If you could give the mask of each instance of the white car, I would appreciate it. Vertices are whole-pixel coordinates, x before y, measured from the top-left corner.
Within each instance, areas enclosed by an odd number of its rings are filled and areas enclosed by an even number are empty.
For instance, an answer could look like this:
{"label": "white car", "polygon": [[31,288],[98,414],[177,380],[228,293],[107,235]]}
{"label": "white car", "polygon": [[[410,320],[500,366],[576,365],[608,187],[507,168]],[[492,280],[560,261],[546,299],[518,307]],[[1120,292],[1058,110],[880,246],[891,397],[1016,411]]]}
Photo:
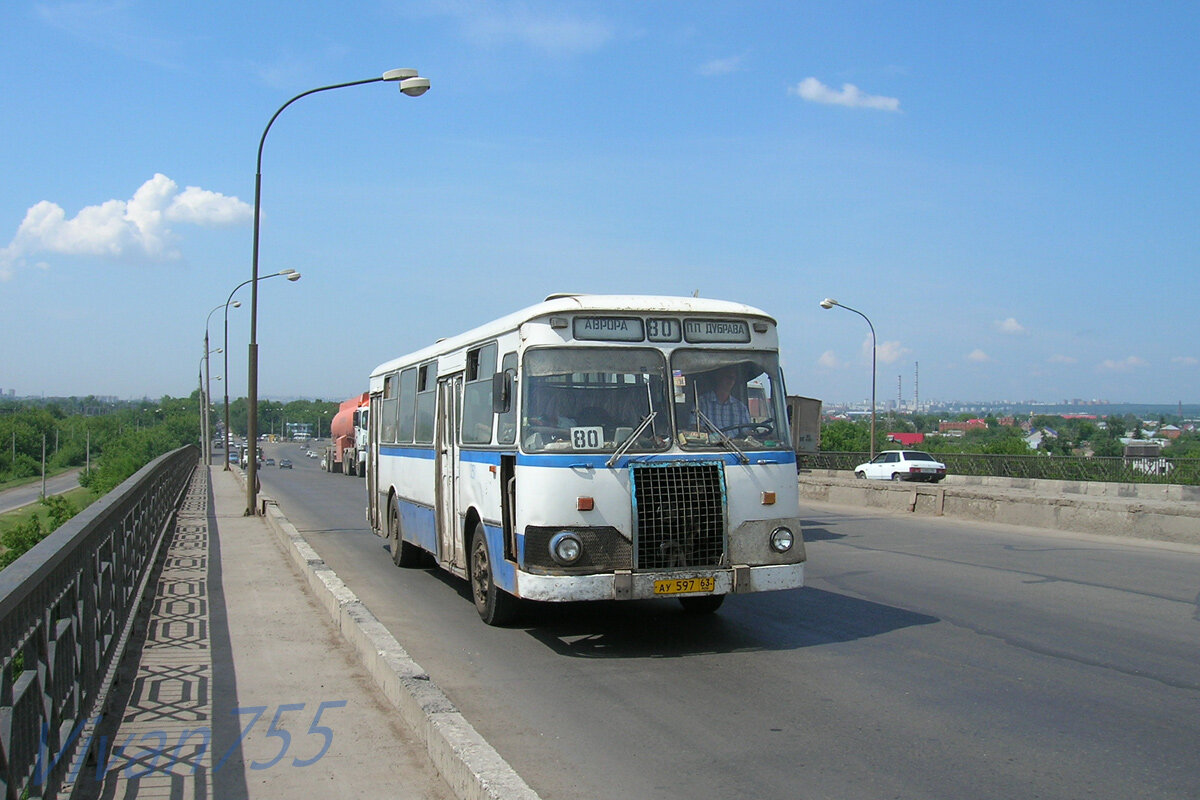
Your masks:
{"label": "white car", "polygon": [[872,461],[855,466],[854,473],[857,478],[864,479],[903,481],[925,481],[937,483],[946,476],[946,466],[925,452],[912,450],[881,451]]}

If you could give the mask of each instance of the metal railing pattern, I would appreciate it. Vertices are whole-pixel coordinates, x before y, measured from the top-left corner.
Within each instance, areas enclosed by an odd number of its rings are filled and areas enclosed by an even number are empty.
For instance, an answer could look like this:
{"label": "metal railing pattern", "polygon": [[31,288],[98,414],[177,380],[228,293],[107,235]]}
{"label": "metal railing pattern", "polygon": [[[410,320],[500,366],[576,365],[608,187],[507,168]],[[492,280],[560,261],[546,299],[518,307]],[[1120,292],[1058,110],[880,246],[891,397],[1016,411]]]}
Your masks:
{"label": "metal railing pattern", "polygon": [[91,737],[82,733],[90,715],[97,714],[127,640],[130,627],[161,542],[198,461],[198,448],[190,445],[158,458],[51,534],[0,573],[0,782],[5,800],[29,797],[57,797],[67,782],[70,770],[84,761]]}
{"label": "metal railing pattern", "polygon": [[[1077,457],[1071,456],[932,453],[933,457],[946,464],[949,475],[989,476],[1055,480],[1200,485],[1200,458],[1178,458]],[[867,452],[797,453],[799,469],[853,470],[856,466],[869,460]]]}

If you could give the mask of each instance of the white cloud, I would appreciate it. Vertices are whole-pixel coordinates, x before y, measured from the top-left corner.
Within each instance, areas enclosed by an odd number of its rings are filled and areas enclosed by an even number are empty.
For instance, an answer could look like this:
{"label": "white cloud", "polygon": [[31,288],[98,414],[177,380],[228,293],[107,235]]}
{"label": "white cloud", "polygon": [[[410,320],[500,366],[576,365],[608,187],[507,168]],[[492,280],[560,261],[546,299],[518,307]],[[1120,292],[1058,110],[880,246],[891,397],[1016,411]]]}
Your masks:
{"label": "white cloud", "polygon": [[1015,318],[1010,317],[1005,320],[994,322],[996,329],[1005,334],[1018,335],[1023,334],[1027,332],[1026,328],[1019,323]]}
{"label": "white cloud", "polygon": [[1099,364],[1099,369],[1104,371],[1125,372],[1138,368],[1146,366],[1147,362],[1136,356],[1131,356],[1123,360],[1106,359]]}
{"label": "white cloud", "polygon": [[1057,364],[1068,365],[1077,363],[1077,358],[1059,354],[1056,354],[1051,356],[1047,359],[1048,363]]}
{"label": "white cloud", "polygon": [[826,351],[818,358],[818,365],[823,368],[832,369],[839,369],[842,365],[836,356],[833,351]]}
{"label": "white cloud", "polygon": [[839,91],[826,86],[814,77],[808,77],[795,86],[788,89],[789,94],[797,95],[806,101],[818,103],[896,112],[900,111],[900,101],[896,98],[864,94],[856,85],[845,83]]}
{"label": "white cloud", "polygon": [[173,198],[166,211],[167,219],[171,221],[198,225],[203,227],[222,226],[234,226],[251,220],[253,215],[252,207],[236,198],[196,187],[189,186]]}
{"label": "white cloud", "polygon": [[993,360],[991,357],[982,350],[977,348],[971,352],[966,356],[967,360],[976,363],[987,363]]}
{"label": "white cloud", "polygon": [[[877,347],[876,354],[877,361],[885,364],[889,364],[893,363],[912,351],[903,347],[900,342],[896,341],[880,342]],[[863,348],[869,356],[870,350],[869,338]]]}
{"label": "white cloud", "polygon": [[483,46],[501,46],[514,43],[535,48],[552,55],[568,55],[597,51],[614,37],[614,27],[603,20],[582,18],[565,13],[552,4],[534,2],[502,3],[472,2],[468,0],[450,0],[435,4],[434,12],[448,15],[458,20],[467,39]]}
{"label": "white cloud", "polygon": [[163,262],[181,257],[174,245],[176,238],[173,224],[213,227],[243,224],[252,220],[252,207],[238,199],[196,187],[188,187],[181,192],[175,182],[161,173],[140,186],[129,201],[111,200],[81,209],[75,217],[68,219],[62,207],[50,201],[41,201],[30,208],[9,245],[0,250],[0,279],[11,279],[14,268],[24,265],[31,257],[42,254],[100,257],[118,261]]}
{"label": "white cloud", "polygon": [[717,76],[730,74],[744,70],[743,63],[744,57],[739,55],[726,58],[712,60],[702,65],[698,70],[699,74],[705,76]]}
{"label": "white cloud", "polygon": [[1171,358],[1171,362],[1177,364],[1184,366],[1196,366],[1200,363],[1200,359],[1190,356],[1180,356]]}

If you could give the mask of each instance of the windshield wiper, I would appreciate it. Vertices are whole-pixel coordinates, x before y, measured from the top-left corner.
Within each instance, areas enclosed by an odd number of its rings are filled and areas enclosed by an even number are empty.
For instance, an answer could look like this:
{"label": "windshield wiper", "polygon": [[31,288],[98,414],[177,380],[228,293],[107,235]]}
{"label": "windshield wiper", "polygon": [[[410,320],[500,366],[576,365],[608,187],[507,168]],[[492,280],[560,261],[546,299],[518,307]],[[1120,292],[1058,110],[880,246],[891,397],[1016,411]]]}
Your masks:
{"label": "windshield wiper", "polygon": [[749,458],[745,454],[732,440],[728,435],[717,426],[705,415],[696,407],[694,411],[698,418],[706,424],[711,430],[717,434],[722,444],[726,446],[737,454],[739,461],[743,464],[749,464]]}
{"label": "windshield wiper", "polygon": [[632,444],[649,425],[657,415],[658,411],[651,411],[641,422],[637,428],[619,445],[612,455],[606,462],[606,467],[611,468],[615,465],[616,461],[627,451]]}

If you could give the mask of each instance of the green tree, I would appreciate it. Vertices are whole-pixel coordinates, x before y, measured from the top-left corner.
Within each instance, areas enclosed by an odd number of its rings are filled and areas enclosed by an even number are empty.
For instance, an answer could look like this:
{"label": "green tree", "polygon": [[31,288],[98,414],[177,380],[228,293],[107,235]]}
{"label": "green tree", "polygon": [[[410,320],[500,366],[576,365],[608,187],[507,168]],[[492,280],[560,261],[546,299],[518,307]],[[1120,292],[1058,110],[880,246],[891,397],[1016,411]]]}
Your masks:
{"label": "green tree", "polygon": [[48,496],[39,501],[46,510],[48,519],[47,524],[43,524],[38,514],[34,514],[27,522],[16,525],[4,532],[0,539],[5,551],[0,554],[0,568],[6,567],[75,515],[77,511],[68,499],[57,496]]}
{"label": "green tree", "polygon": [[821,432],[821,450],[827,452],[867,452],[870,448],[870,432],[869,423],[857,422],[846,420],[835,420],[824,425]]}
{"label": "green tree", "polygon": [[39,517],[35,514],[26,522],[15,526],[4,532],[0,540],[4,547],[4,552],[0,554],[0,568],[6,567],[38,543],[48,532],[43,529]]}

